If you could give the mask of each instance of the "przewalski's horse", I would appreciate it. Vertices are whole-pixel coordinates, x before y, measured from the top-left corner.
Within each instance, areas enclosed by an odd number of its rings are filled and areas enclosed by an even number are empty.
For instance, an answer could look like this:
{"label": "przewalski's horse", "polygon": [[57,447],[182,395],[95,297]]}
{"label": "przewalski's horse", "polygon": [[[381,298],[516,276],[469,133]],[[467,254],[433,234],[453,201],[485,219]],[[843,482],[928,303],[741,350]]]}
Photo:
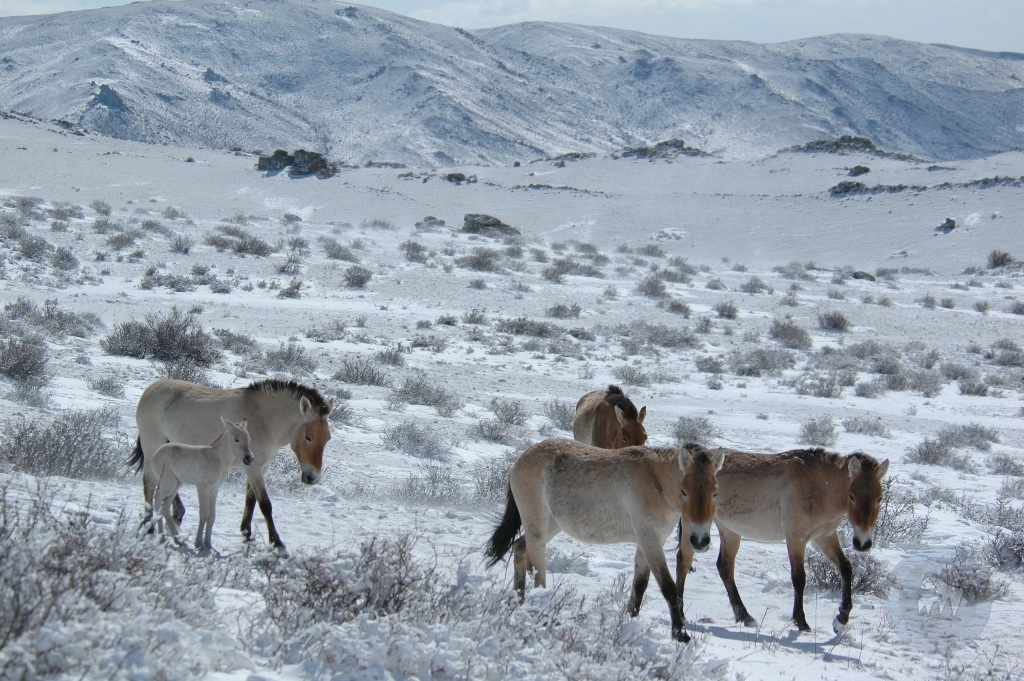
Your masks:
{"label": "przewalski's horse", "polygon": [[589,445],[610,449],[644,445],[647,439],[647,434],[643,424],[646,413],[646,405],[638,411],[633,403],[623,392],[619,386],[610,385],[605,391],[597,390],[586,394],[578,400],[573,425],[573,435],[576,440]]}
{"label": "przewalski's horse", "polygon": [[162,533],[165,519],[172,535],[177,536],[179,525],[170,513],[171,499],[177,495],[182,484],[196,485],[199,504],[199,525],[195,540],[195,548],[207,551],[212,550],[211,538],[213,525],[216,515],[216,502],[219,489],[232,465],[247,467],[254,461],[245,419],[238,423],[222,418],[225,431],[210,445],[191,445],[174,442],[165,443],[144,461],[144,472],[155,482],[152,500],[152,512],[157,518]]}
{"label": "przewalski's horse", "polygon": [[[284,548],[273,521],[272,506],[263,477],[281,447],[289,444],[298,459],[301,482],[311,485],[318,482],[321,474],[324,449],[331,436],[328,418],[334,402],[324,399],[318,391],[293,381],[270,379],[256,381],[245,387],[224,390],[178,380],[157,380],[145,390],[137,407],[136,416],[139,433],[134,454],[128,462],[142,468],[146,457],[166,442],[193,444],[210,443],[223,429],[221,416],[237,421],[246,419],[255,464],[245,468],[247,485],[241,532],[247,540],[251,538],[251,520],[257,501],[266,522],[270,543],[280,549]],[[143,474],[143,487],[147,502],[152,498],[152,480]],[[174,503],[179,522],[185,512],[177,496]]]}
{"label": "przewalski's horse", "polygon": [[[741,600],[734,577],[735,559],[742,537],[760,541],[786,540],[794,590],[793,619],[801,631],[810,631],[803,608],[803,597],[806,580],[805,553],[807,542],[813,542],[840,571],[842,587],[841,605],[832,626],[837,634],[847,625],[852,607],[852,567],[841,546],[837,530],[844,517],[848,515],[854,531],[853,546],[858,551],[870,550],[883,492],[881,481],[888,471],[889,461],[878,462],[875,458],[860,452],[845,456],[819,449],[791,450],[776,454],[756,454],[724,449],[725,463],[718,475],[719,491],[715,521],[721,539],[717,567],[727,591],[736,619],[749,626],[756,624]],[[693,551],[682,541],[677,554],[677,579],[682,600],[686,576],[693,561]]]}
{"label": "przewalski's horse", "polygon": [[[652,571],[669,608],[673,639],[688,642],[680,600],[664,554],[664,543],[682,517],[687,518],[691,548],[700,552],[708,549],[717,493],[716,474],[722,465],[723,456],[691,443],[677,449],[636,447],[617,449],[601,449],[570,440],[550,439],[529,447],[512,466],[505,513],[484,551],[492,567],[512,549],[514,556],[514,584],[521,597],[525,597],[526,573],[535,569],[534,586],[546,587],[545,545],[562,531],[582,542],[597,544],[636,542],[635,567],[632,592],[628,607],[631,615],[637,616]],[[521,526],[525,532],[517,538]]]}

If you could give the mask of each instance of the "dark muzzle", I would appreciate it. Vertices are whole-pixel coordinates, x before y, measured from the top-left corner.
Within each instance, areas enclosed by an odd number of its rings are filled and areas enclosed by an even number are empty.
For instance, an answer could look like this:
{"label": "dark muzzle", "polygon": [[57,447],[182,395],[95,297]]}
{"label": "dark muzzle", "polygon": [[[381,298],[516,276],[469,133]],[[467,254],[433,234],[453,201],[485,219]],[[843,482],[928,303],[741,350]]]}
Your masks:
{"label": "dark muzzle", "polygon": [[307,471],[302,474],[301,479],[304,484],[311,485],[316,482],[316,478],[311,471]]}
{"label": "dark muzzle", "polygon": [[865,541],[861,541],[860,537],[854,536],[852,542],[855,550],[863,552],[871,549],[873,544],[872,539],[868,539]]}
{"label": "dark muzzle", "polygon": [[254,459],[254,458],[251,452],[246,452],[242,459],[243,465],[247,466],[251,465]]}
{"label": "dark muzzle", "polygon": [[695,534],[690,534],[690,540],[691,546],[698,551],[704,551],[709,547],[710,541],[710,535],[699,536]]}

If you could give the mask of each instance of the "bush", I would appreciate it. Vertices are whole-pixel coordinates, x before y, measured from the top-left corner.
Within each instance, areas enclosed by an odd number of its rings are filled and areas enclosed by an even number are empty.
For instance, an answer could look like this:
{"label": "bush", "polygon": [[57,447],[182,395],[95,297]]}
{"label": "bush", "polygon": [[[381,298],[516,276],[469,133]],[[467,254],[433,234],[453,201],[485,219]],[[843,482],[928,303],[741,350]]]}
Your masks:
{"label": "bush", "polygon": [[924,438],[922,442],[910,449],[905,460],[910,463],[915,463],[944,466],[963,471],[971,471],[974,467],[972,462],[968,456],[958,454],[950,444],[940,439]]}
{"label": "bush", "polygon": [[819,327],[827,331],[832,331],[845,332],[849,330],[850,326],[849,322],[845,316],[841,313],[836,311],[829,311],[818,315]]}
{"label": "bush", "polygon": [[347,286],[351,288],[363,288],[372,279],[372,272],[368,269],[360,265],[352,265],[345,270],[344,279]]}
{"label": "bush", "polygon": [[729,358],[730,369],[737,375],[758,377],[764,373],[775,374],[795,366],[796,360],[792,353],[785,350],[770,348],[757,348],[749,351],[734,351]]}
{"label": "bush", "polygon": [[838,437],[832,417],[828,415],[823,416],[806,420],[801,423],[799,442],[815,446],[826,447],[832,447],[836,442]]}
{"label": "bush", "polygon": [[891,431],[885,426],[880,417],[875,419],[860,417],[850,417],[841,421],[842,425],[847,432],[861,434],[889,439],[893,437]]}
{"label": "bush", "polygon": [[801,395],[812,395],[816,397],[829,398],[840,398],[842,395],[843,386],[841,377],[837,373],[819,374],[804,373],[797,381],[797,392]]}
{"label": "bush", "polygon": [[467,495],[462,481],[457,478],[453,467],[433,463],[420,465],[417,471],[409,475],[405,480],[395,484],[391,490],[391,495],[403,502],[435,506],[453,506],[463,502]]}
{"label": "bush", "polygon": [[56,249],[50,258],[50,263],[53,268],[62,271],[68,271],[76,269],[80,264],[79,260],[68,247],[61,246]]}
{"label": "bush", "polygon": [[885,394],[888,389],[888,384],[886,380],[875,379],[875,380],[857,383],[855,387],[855,395],[859,397],[872,398],[876,398]]}
{"label": "bush", "polygon": [[127,457],[126,445],[117,429],[119,416],[115,408],[106,407],[96,410],[67,410],[59,412],[48,424],[26,419],[16,420],[6,425],[0,447],[0,461],[10,465],[16,470],[37,476],[58,476],[81,479],[111,479],[125,473],[124,462]]}
{"label": "bush", "polygon": [[55,250],[54,246],[41,237],[29,234],[22,236],[18,243],[18,251],[22,258],[35,262],[43,262],[51,252]]}
{"label": "bush", "polygon": [[288,374],[304,372],[311,373],[317,368],[317,360],[308,354],[305,348],[297,343],[292,342],[286,344],[281,342],[276,350],[268,350],[259,363],[259,370],[264,373],[271,373],[275,372]]}
{"label": "bush", "polygon": [[637,367],[630,365],[623,365],[618,367],[613,371],[613,375],[621,382],[633,386],[647,386],[651,384],[652,380],[650,375]]}
{"label": "bush", "polygon": [[916,514],[916,504],[912,492],[907,492],[896,486],[901,481],[897,476],[891,476],[882,481],[883,494],[875,527],[875,538],[884,543],[896,543],[917,542],[927,530],[929,519],[927,512],[922,516]]}
{"label": "bush", "polygon": [[954,591],[962,595],[967,602],[971,604],[992,601],[1004,595],[1008,589],[1007,583],[994,575],[993,569],[978,562],[963,551],[958,551],[958,554],[950,565],[944,566],[942,570],[925,578],[946,592]]}
{"label": "bush", "polygon": [[165,317],[161,318],[155,315],[148,315],[144,322],[128,321],[117,325],[112,333],[100,341],[100,346],[107,354],[144,359],[154,359],[166,362],[186,361],[204,367],[211,366],[221,358],[216,346],[216,338],[203,331],[192,312],[182,313],[176,307]]}
{"label": "bush", "polygon": [[648,297],[657,298],[667,297],[667,290],[664,281],[659,277],[652,274],[643,279],[637,285],[635,292]]}
{"label": "bush", "polygon": [[41,336],[32,334],[24,338],[12,337],[0,342],[0,374],[20,384],[27,385],[31,384],[45,385],[47,378],[48,349],[45,341]]}
{"label": "bush", "polygon": [[455,393],[449,391],[442,386],[431,382],[423,371],[416,371],[404,378],[402,382],[389,396],[389,400],[392,404],[399,403],[407,403],[433,407],[439,415],[447,417],[453,415],[462,405],[461,401]]}
{"label": "bush", "polygon": [[565,431],[572,431],[573,425],[575,418],[575,406],[571,403],[556,399],[553,399],[544,404],[544,414],[555,427]]}
{"label": "bush", "polygon": [[521,426],[525,425],[530,417],[530,413],[522,402],[514,399],[497,398],[493,398],[490,403],[491,410],[495,415],[498,421],[515,426]]}
{"label": "bush", "polygon": [[474,489],[472,497],[474,501],[501,504],[505,503],[509,485],[509,476],[511,467],[518,457],[518,453],[510,451],[501,456],[490,459],[473,467],[471,473]]}
{"label": "bush", "polygon": [[384,427],[382,438],[384,446],[393,450],[397,450],[416,457],[443,461],[448,459],[451,453],[451,448],[430,426],[419,426],[413,421],[406,421],[399,424]]}
{"label": "bush", "polygon": [[1017,477],[1024,477],[1024,462],[1007,453],[999,453],[992,456],[989,460],[989,467],[993,474]]}
{"label": "bush", "polygon": [[[888,568],[884,562],[867,553],[851,552],[846,554],[851,563],[853,570],[851,588],[853,593],[872,595],[883,599],[888,598],[891,590],[897,583],[896,578]],[[841,590],[842,581],[837,568],[815,546],[806,553],[806,573],[807,583],[822,591],[837,592]]]}
{"label": "bush", "polygon": [[938,432],[938,438],[943,442],[954,448],[971,447],[985,451],[991,448],[991,443],[1000,443],[997,429],[985,427],[976,423],[971,423],[966,425],[952,425],[944,427]]}
{"label": "bush", "polygon": [[994,250],[989,253],[987,261],[989,270],[1007,266],[1011,264],[1015,261],[1014,257],[1008,252],[998,250]]}
{"label": "bush", "polygon": [[739,286],[741,291],[751,295],[763,293],[772,293],[773,289],[760,278],[755,275]]}
{"label": "bush", "polygon": [[[356,358],[343,360],[340,368],[333,374],[331,378],[358,385],[385,386],[390,385],[390,376],[387,371],[382,368],[376,359],[370,358]],[[404,363],[404,354],[399,351],[394,352]]]}
{"label": "bush", "polygon": [[324,249],[326,257],[335,260],[340,260],[358,263],[359,259],[352,249],[339,243],[337,240],[330,237],[321,237],[319,240]]}
{"label": "bush", "polygon": [[122,400],[125,396],[125,383],[123,379],[115,376],[108,376],[89,380],[88,383],[89,388],[103,395]]}
{"label": "bush", "polygon": [[582,314],[582,307],[577,303],[572,303],[571,305],[557,304],[547,309],[547,316],[560,319],[577,318]]}
{"label": "bush", "polygon": [[736,305],[730,302],[720,302],[713,307],[713,308],[720,318],[727,319],[737,319],[739,310]]}
{"label": "bush", "polygon": [[527,335],[544,338],[553,338],[562,335],[563,331],[560,327],[544,322],[532,320],[524,316],[513,319],[499,319],[495,324],[495,329],[502,333],[509,333],[515,335]]}
{"label": "bush", "polygon": [[477,247],[468,255],[455,258],[455,263],[460,266],[477,271],[488,272],[500,272],[504,269],[501,264],[502,258],[501,252],[494,249],[481,247]]}
{"label": "bush", "polygon": [[791,320],[784,320],[774,319],[769,330],[769,336],[780,343],[787,348],[797,350],[809,350],[812,346],[812,340],[808,332]]}
{"label": "bush", "polygon": [[696,443],[706,447],[711,446],[714,439],[722,436],[722,432],[705,416],[681,416],[677,421],[674,427],[673,434],[678,444]]}

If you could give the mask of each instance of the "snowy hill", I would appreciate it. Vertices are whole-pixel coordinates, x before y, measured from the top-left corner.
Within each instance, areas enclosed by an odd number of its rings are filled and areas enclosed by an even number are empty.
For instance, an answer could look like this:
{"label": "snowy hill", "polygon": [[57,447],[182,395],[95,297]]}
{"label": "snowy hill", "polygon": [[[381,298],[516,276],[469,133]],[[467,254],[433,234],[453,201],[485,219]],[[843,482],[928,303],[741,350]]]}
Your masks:
{"label": "snowy hill", "polygon": [[889,150],[943,160],[974,158],[1024,146],[1024,55],[989,53],[861,35],[838,35],[771,45],[675,39],[575,25],[531,23],[470,32],[427,23],[369,7],[308,0],[231,2],[187,0],[180,2],[153,2],[48,16],[0,19],[0,109],[67,121],[113,137],[178,146],[255,149],[310,147],[342,162],[390,161],[433,166],[521,161],[570,152],[604,152],[676,138],[726,158],[761,156],[792,145],[849,134],[864,135]]}

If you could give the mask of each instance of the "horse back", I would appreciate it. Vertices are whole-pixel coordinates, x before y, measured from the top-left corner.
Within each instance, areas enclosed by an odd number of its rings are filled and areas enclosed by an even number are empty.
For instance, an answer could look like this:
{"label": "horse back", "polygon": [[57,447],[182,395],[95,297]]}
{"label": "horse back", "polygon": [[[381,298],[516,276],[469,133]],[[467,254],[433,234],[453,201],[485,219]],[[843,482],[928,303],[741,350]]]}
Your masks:
{"label": "horse back", "polygon": [[600,446],[606,446],[598,442],[599,436],[599,430],[597,424],[598,414],[602,405],[606,405],[603,391],[593,391],[584,395],[578,400],[573,425],[573,435],[576,440],[587,445]]}
{"label": "horse back", "polygon": [[848,476],[831,461],[814,455],[811,450],[796,450],[775,454],[757,454],[728,449],[722,470],[718,474],[719,496],[717,502],[716,521],[745,537],[766,541],[778,541],[790,536],[816,537],[835,531],[846,512],[846,498],[848,494]]}
{"label": "horse back", "polygon": [[510,476],[510,484],[525,525],[528,517],[539,523],[552,519],[571,536],[586,542],[607,543],[636,540],[638,532],[650,532],[667,537],[679,517],[679,506],[664,501],[678,485],[679,469],[675,451],[663,456],[645,447],[632,447],[615,450],[595,447],[571,440],[552,439],[541,442],[527,449],[514,464]]}
{"label": "horse back", "polygon": [[136,418],[143,450],[154,451],[156,447],[166,442],[173,442],[191,445],[207,445],[223,432],[222,416],[234,421],[239,421],[247,416],[242,394],[239,390],[224,390],[173,379],[161,379],[152,384],[143,392],[136,409]]}

